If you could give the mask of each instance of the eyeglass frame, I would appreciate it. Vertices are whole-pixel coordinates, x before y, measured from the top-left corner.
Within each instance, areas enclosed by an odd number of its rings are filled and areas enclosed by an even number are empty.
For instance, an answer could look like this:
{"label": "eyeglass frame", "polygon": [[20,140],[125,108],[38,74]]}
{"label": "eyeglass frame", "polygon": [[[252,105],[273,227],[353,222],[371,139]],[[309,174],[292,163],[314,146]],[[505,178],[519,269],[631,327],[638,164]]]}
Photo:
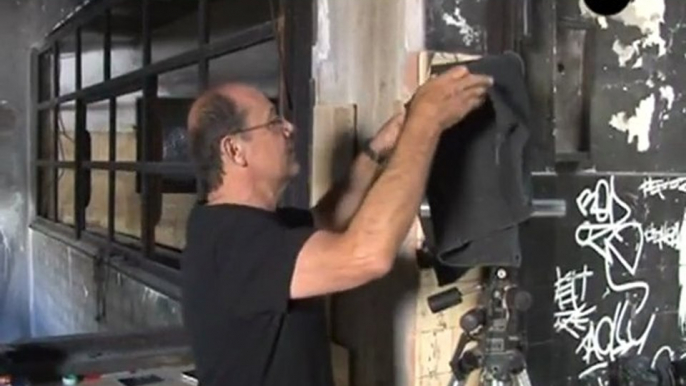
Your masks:
{"label": "eyeglass frame", "polygon": [[268,128],[271,129],[271,126],[275,124],[280,124],[284,126],[289,122],[285,118],[281,116],[277,116],[269,121],[264,123],[235,131],[228,135],[243,133],[252,131],[264,128]]}

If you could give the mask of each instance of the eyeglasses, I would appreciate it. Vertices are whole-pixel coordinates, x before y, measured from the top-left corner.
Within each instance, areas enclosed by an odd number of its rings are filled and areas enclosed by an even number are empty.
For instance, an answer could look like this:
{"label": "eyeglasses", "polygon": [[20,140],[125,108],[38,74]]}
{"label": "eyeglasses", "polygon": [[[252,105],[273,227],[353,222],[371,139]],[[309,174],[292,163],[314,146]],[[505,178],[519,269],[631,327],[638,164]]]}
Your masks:
{"label": "eyeglasses", "polygon": [[287,121],[282,117],[278,116],[273,119],[265,123],[246,128],[235,131],[234,133],[242,133],[256,130],[264,128],[268,128],[277,127],[283,129],[286,125]]}

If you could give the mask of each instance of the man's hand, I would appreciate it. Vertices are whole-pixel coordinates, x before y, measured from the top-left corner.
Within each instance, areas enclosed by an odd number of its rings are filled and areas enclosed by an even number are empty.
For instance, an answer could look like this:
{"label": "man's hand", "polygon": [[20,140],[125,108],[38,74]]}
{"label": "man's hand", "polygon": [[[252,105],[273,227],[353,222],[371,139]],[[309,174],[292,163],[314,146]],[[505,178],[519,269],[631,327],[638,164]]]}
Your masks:
{"label": "man's hand", "polygon": [[396,144],[403,127],[405,119],[405,113],[404,111],[393,116],[383,124],[370,143],[372,150],[385,157],[392,151]]}
{"label": "man's hand", "polygon": [[437,125],[436,129],[442,131],[451,127],[462,120],[467,115],[483,103],[488,89],[493,83],[492,77],[471,74],[465,66],[457,66],[428,81],[418,88],[409,105],[408,120],[416,118],[425,123],[433,123]]}

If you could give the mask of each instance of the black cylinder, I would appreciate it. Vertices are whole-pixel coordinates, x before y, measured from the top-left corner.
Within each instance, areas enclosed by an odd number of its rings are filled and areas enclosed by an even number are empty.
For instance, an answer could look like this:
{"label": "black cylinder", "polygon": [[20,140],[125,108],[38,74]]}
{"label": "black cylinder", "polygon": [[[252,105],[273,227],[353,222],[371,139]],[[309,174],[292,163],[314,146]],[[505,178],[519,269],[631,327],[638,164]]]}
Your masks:
{"label": "black cylinder", "polygon": [[433,295],[428,298],[428,303],[429,307],[434,314],[453,306],[460,304],[462,301],[462,295],[459,290],[455,287],[454,287],[434,295]]}

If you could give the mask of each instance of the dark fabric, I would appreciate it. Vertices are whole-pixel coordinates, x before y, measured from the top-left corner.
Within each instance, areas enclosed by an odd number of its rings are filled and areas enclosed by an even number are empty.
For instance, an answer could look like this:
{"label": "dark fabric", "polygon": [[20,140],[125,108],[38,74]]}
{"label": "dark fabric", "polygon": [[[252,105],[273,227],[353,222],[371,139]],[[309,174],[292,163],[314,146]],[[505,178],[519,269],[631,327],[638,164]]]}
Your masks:
{"label": "dark fabric", "polygon": [[530,109],[521,59],[515,54],[508,54],[487,57],[468,64],[471,72],[492,75],[495,81],[484,106],[472,113],[454,128],[449,129],[442,135],[433,163],[426,194],[431,211],[431,219],[439,262],[450,267],[469,267],[477,265],[519,265],[519,246],[517,225],[528,218],[531,212],[530,178],[526,164],[524,154],[529,134],[528,126]]}
{"label": "dark fabric", "polygon": [[289,300],[290,284],[297,256],[303,245],[314,231],[312,216],[306,211],[294,209],[282,209],[275,213],[251,207],[235,205],[196,206],[190,215],[187,227],[187,245],[182,262],[184,323],[190,334],[200,386],[274,386],[278,385],[331,386],[333,382],[323,299],[317,298],[295,301]]}

